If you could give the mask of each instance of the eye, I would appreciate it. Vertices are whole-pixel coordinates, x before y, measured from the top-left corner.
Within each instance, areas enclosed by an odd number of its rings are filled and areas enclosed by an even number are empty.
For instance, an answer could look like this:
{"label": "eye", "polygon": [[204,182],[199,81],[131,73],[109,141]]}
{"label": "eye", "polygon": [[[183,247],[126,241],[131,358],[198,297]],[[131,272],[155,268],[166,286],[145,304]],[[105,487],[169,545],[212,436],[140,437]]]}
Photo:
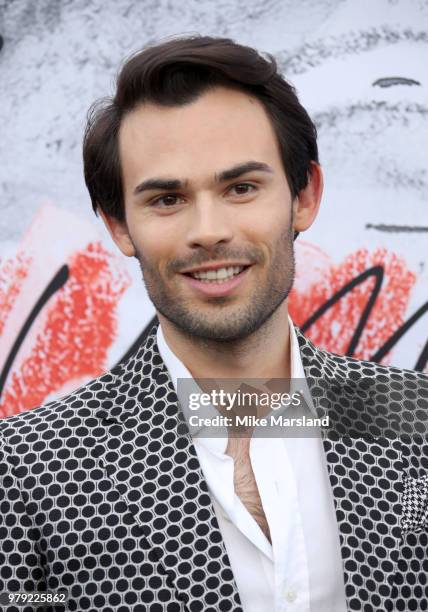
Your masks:
{"label": "eye", "polygon": [[239,196],[244,196],[249,194],[256,190],[256,189],[255,185],[248,183],[237,183],[239,184],[235,184],[230,187],[230,191],[235,191],[235,194]]}
{"label": "eye", "polygon": [[181,197],[177,194],[166,194],[156,198],[150,202],[150,206],[157,206],[165,208],[172,207],[180,203]]}

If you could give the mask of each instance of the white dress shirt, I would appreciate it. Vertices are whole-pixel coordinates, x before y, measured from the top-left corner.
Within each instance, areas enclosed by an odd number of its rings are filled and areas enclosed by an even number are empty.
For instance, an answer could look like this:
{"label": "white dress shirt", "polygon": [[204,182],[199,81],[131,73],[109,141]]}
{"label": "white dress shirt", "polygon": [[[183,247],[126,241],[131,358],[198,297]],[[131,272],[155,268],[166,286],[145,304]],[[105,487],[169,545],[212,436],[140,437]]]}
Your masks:
{"label": "white dress shirt", "polygon": [[[212,498],[214,507],[241,599],[244,612],[347,612],[338,529],[324,451],[320,436],[308,438],[270,437],[252,437],[250,445],[250,460],[270,532],[272,545],[234,491],[233,475],[234,465],[232,457],[226,455],[227,438],[198,437],[194,437],[195,449]],[[169,347],[159,325],[157,335],[158,349],[177,390],[177,379],[191,378],[191,374]],[[306,379],[293,323],[289,318],[291,366],[291,379]]]}

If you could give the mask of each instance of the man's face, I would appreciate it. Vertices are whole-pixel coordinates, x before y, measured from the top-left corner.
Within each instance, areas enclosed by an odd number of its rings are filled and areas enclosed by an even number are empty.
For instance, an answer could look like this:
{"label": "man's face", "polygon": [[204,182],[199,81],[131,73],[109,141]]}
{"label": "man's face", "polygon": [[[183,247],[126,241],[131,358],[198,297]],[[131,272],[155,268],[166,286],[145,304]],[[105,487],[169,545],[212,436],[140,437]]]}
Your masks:
{"label": "man's face", "polygon": [[203,94],[193,103],[178,107],[163,107],[151,104],[141,105],[124,119],[119,138],[125,201],[127,245],[121,247],[126,254],[138,256],[149,296],[158,312],[180,329],[193,336],[226,341],[245,337],[255,331],[276,311],[291,289],[294,271],[292,215],[293,204],[273,129],[261,103],[247,94],[219,87]]}

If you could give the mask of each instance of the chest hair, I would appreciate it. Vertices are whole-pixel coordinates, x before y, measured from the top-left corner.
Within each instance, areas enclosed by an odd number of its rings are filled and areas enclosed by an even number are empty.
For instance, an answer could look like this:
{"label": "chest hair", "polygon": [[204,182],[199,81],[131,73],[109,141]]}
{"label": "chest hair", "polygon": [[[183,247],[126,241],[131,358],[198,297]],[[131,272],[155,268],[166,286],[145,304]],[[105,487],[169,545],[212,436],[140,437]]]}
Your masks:
{"label": "chest hair", "polygon": [[271,543],[271,540],[269,527],[262,504],[254,474],[251,464],[249,453],[249,448],[250,438],[241,438],[237,439],[229,439],[228,446],[225,453],[232,457],[234,461],[234,488],[236,493],[245,507],[257,523],[262,531]]}

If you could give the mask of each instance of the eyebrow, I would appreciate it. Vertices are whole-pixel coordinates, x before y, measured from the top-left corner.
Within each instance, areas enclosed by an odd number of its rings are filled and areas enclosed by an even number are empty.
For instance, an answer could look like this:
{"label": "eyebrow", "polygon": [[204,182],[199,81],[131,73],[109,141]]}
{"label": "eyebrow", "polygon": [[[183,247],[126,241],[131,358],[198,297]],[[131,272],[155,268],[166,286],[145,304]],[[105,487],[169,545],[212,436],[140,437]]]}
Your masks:
{"label": "eyebrow", "polygon": [[263,162],[252,161],[248,161],[237,165],[229,169],[223,171],[215,175],[215,180],[219,183],[223,182],[240,177],[242,175],[252,171],[260,171],[264,172],[273,173],[274,171],[272,167],[267,164]]}
{"label": "eyebrow", "polygon": [[[270,173],[274,172],[273,168],[264,162],[248,161],[215,174],[215,182],[220,183],[237,178],[251,171],[260,171]],[[165,190],[165,191],[181,189],[187,186],[189,182],[188,179],[184,180],[169,178],[149,178],[138,184],[134,191],[134,195],[137,195],[145,191],[152,190]]]}

